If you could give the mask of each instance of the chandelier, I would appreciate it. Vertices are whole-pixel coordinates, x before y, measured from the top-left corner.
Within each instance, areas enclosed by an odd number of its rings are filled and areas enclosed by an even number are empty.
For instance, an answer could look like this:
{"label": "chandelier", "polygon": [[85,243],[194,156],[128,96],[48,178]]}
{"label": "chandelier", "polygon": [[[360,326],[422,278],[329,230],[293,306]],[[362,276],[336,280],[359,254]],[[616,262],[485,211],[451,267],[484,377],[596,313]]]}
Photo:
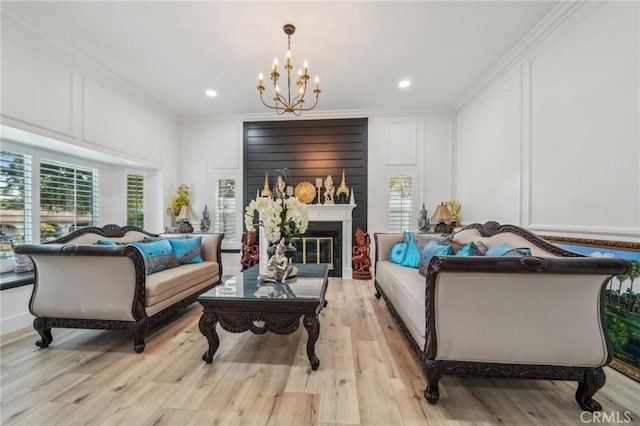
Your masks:
{"label": "chandelier", "polygon": [[285,24],[283,29],[288,38],[288,48],[284,68],[287,74],[287,80],[286,95],[283,94],[278,84],[278,80],[280,76],[278,72],[278,60],[276,56],[272,67],[271,78],[274,91],[273,101],[272,105],[266,103],[263,96],[265,90],[263,73],[259,73],[259,84],[257,88],[260,93],[260,98],[262,102],[267,108],[274,109],[279,116],[285,113],[292,113],[298,117],[302,111],[307,111],[313,109],[317,104],[320,92],[319,83],[319,79],[316,75],[315,82],[315,87],[313,91],[315,98],[315,103],[309,107],[305,107],[305,96],[307,89],[307,83],[310,78],[308,71],[308,62],[304,62],[303,69],[298,69],[297,78],[292,94],[291,79],[291,71],[293,68],[291,64],[291,57],[290,42],[291,36],[295,31],[295,26],[291,24]]}

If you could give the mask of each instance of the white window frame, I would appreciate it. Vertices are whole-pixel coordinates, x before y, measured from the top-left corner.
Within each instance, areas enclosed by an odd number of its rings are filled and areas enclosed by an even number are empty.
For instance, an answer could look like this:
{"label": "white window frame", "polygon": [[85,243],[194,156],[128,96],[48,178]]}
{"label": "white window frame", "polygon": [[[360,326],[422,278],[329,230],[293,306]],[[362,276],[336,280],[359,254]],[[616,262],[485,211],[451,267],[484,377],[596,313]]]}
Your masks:
{"label": "white window frame", "polygon": [[147,204],[147,195],[148,177],[146,171],[141,170],[137,169],[131,169],[125,168],[123,172],[123,176],[124,200],[124,215],[123,222],[125,225],[129,225],[128,220],[129,209],[128,204],[129,189],[128,180],[129,176],[134,175],[142,177],[143,183],[143,192],[142,190],[143,200],[142,208],[141,210],[143,214],[143,223],[139,227],[146,230],[147,216],[148,207]]}
{"label": "white window frame", "polygon": [[238,174],[232,173],[227,173],[223,174],[214,174],[211,176],[212,188],[211,192],[213,201],[210,206],[212,222],[210,232],[220,232],[215,229],[217,212],[217,203],[216,194],[218,181],[224,179],[235,180],[235,212],[234,216],[235,222],[235,235],[229,235],[225,232],[225,237],[222,242],[222,249],[239,249],[241,244],[242,226],[242,214],[244,210],[244,206],[242,206],[242,198],[241,194],[242,190],[242,183]]}
{"label": "white window frame", "polygon": [[[386,192],[386,202],[385,209],[386,227],[388,232],[398,232],[416,230],[417,228],[417,222],[416,211],[417,199],[419,196],[419,183],[417,179],[415,171],[411,170],[401,169],[389,169],[385,180]],[[395,230],[390,229],[390,218],[389,214],[391,194],[390,187],[390,180],[394,177],[403,177],[410,178],[412,182],[411,195],[411,210],[409,213],[409,219],[406,228],[407,229]]]}

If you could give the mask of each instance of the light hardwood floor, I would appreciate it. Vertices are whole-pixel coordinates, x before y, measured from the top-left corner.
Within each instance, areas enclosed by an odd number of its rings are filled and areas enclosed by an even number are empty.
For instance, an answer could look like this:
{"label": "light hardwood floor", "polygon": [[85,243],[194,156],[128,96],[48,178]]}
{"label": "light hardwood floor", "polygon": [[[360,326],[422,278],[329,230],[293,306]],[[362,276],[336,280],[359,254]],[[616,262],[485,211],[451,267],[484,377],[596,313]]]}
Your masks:
{"label": "light hardwood floor", "polygon": [[[180,314],[152,329],[144,353],[135,355],[128,332],[53,329],[54,339],[50,348],[42,350],[33,345],[38,335],[29,328],[3,337],[1,351],[1,424],[55,424],[179,425],[186,424],[309,425],[516,424],[583,424],[580,407],[574,402],[575,382],[446,377],[441,382],[441,399],[437,405],[429,405],[423,397],[424,377],[382,300],[375,300],[372,282],[335,279],[331,278],[327,295],[329,305],[321,315],[321,332],[315,349],[322,363],[317,371],[311,371],[305,349],[307,336],[303,326],[290,336],[235,334],[219,331],[220,347],[211,365],[200,360],[207,343],[197,328],[201,307],[197,302]],[[596,396],[606,413],[624,421],[626,411],[635,423],[640,422],[640,384],[607,367],[607,384]],[[583,420],[595,423],[590,415],[583,415]]]}

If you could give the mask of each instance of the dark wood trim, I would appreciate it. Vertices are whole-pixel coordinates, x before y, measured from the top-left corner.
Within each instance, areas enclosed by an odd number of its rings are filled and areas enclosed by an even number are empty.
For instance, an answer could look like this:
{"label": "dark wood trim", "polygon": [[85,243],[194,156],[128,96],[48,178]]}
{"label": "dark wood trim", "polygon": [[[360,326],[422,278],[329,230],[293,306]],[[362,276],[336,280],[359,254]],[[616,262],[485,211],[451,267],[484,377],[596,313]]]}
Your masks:
{"label": "dark wood trim", "polygon": [[139,227],[131,226],[127,226],[121,227],[115,224],[106,224],[102,228],[96,227],[90,227],[82,228],[45,244],[61,244],[66,243],[80,236],[91,233],[110,238],[124,237],[127,232],[132,231],[136,231],[152,237],[159,237],[159,235],[148,232]]}

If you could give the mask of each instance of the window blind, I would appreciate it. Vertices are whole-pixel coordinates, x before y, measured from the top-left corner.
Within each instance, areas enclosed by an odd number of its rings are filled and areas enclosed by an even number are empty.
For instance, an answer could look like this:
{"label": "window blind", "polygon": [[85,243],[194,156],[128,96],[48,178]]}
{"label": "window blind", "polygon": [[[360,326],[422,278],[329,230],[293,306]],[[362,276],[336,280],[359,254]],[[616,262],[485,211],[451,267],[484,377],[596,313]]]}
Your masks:
{"label": "window blind", "polygon": [[41,217],[40,221],[41,241],[46,242],[81,228],[91,226],[97,226],[98,220],[98,170],[50,160],[42,160],[40,164],[40,199]]}
{"label": "window blind", "polygon": [[144,228],[144,176],[135,174],[127,174],[127,225],[141,227],[139,228]]}
{"label": "window blind", "polygon": [[31,186],[32,168],[31,156],[3,150],[0,153],[0,252],[5,256],[13,256],[12,245],[32,242],[32,190]]}
{"label": "window blind", "polygon": [[227,178],[215,180],[215,201],[214,228],[215,232],[225,232],[224,242],[229,244],[238,242],[236,226],[236,183],[235,179]]}
{"label": "window blind", "polygon": [[401,232],[405,230],[410,230],[412,226],[413,208],[412,189],[413,177],[403,176],[393,176],[389,178],[388,218],[388,228],[389,232]]}

